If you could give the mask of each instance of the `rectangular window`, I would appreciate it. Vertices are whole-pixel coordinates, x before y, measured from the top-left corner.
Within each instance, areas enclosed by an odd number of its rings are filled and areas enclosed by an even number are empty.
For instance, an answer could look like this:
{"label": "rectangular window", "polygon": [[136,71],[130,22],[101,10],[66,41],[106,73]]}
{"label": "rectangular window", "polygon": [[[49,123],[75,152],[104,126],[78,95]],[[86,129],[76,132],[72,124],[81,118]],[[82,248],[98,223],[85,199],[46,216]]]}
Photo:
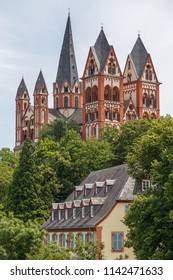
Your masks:
{"label": "rectangular window", "polygon": [[57,246],[60,246],[61,236],[62,235],[58,233],[57,235],[56,233],[56,240]]}
{"label": "rectangular window", "polygon": [[123,251],[123,233],[121,232],[115,232],[113,233],[112,234],[112,250],[115,251]]}
{"label": "rectangular window", "polygon": [[150,180],[143,180],[142,183],[142,191],[146,191],[150,186]]}
{"label": "rectangular window", "polygon": [[131,204],[125,204],[124,207],[125,214],[129,211],[130,205]]}
{"label": "rectangular window", "polygon": [[76,208],[73,208],[73,219],[76,219]]}
{"label": "rectangular window", "polygon": [[62,247],[67,247],[67,233],[64,233],[62,236]]}
{"label": "rectangular window", "polygon": [[89,240],[94,242],[94,233],[92,231],[89,236]]}
{"label": "rectangular window", "polygon": [[92,204],[90,207],[90,217],[94,217],[94,206]]}

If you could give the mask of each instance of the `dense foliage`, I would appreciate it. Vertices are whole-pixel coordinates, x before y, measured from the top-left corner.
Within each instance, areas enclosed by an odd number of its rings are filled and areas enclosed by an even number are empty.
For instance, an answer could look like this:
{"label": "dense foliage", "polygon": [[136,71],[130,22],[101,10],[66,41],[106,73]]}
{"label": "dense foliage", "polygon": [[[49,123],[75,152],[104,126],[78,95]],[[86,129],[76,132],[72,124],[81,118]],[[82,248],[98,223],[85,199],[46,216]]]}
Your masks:
{"label": "dense foliage", "polygon": [[151,180],[152,187],[145,193],[137,197],[134,201],[128,213],[125,218],[125,223],[129,228],[127,245],[132,246],[138,259],[173,259],[173,119],[168,116],[154,122],[146,134],[133,146],[132,151],[128,156],[129,171],[131,175],[139,180],[145,178]]}

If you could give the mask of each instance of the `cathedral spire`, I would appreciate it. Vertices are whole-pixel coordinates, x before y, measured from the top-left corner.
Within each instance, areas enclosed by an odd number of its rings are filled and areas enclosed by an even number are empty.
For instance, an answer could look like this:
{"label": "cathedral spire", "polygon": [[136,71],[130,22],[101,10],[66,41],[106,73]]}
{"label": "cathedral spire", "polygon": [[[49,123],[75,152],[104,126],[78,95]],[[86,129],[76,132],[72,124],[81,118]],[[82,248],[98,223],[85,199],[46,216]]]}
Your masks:
{"label": "cathedral spire", "polygon": [[78,81],[78,74],[75,56],[74,46],[73,41],[72,31],[71,24],[70,13],[69,11],[64,37],[61,52],[60,56],[58,69],[57,74],[56,81],[58,84],[59,88],[61,88],[64,82],[67,81],[69,84],[71,88],[72,88],[75,82]]}
{"label": "cathedral spire", "polygon": [[141,39],[140,34],[138,34],[138,37],[134,46],[130,55],[135,67],[136,72],[138,76],[139,77],[140,77],[143,71],[148,57],[148,53]]}
{"label": "cathedral spire", "polygon": [[103,30],[103,26],[102,25],[101,30],[97,39],[94,46],[95,51],[100,64],[100,69],[98,70],[102,71],[104,66],[110,50],[111,46],[110,46]]}

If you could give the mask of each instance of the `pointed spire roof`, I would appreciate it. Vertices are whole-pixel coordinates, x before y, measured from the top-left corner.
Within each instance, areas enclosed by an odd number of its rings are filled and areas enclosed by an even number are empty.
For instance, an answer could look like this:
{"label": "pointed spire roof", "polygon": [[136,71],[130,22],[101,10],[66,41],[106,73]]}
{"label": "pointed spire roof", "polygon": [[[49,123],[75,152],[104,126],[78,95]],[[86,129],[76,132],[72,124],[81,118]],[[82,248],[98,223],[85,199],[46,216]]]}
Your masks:
{"label": "pointed spire roof", "polygon": [[60,88],[64,82],[67,81],[72,88],[76,80],[77,82],[78,80],[78,74],[75,56],[74,46],[73,41],[72,30],[71,25],[70,14],[69,12],[68,17],[65,32],[63,42],[60,56],[58,69],[57,74],[56,81],[58,84]]}
{"label": "pointed spire roof", "polygon": [[37,79],[35,86],[36,89],[40,92],[42,89],[44,85],[46,88],[46,84],[42,73],[42,71],[41,69]]}
{"label": "pointed spire roof", "polygon": [[134,46],[130,55],[135,67],[136,72],[139,78],[141,76],[143,71],[149,54],[148,53],[140,37],[140,35],[139,34],[136,42]]}
{"label": "pointed spire roof", "polygon": [[16,98],[18,99],[22,98],[23,95],[26,90],[28,94],[28,92],[23,76],[19,86],[17,90],[17,93]]}
{"label": "pointed spire roof", "polygon": [[98,70],[102,71],[104,67],[106,61],[111,47],[108,42],[102,27],[98,37],[95,43],[94,48],[98,59],[100,64],[100,69]]}

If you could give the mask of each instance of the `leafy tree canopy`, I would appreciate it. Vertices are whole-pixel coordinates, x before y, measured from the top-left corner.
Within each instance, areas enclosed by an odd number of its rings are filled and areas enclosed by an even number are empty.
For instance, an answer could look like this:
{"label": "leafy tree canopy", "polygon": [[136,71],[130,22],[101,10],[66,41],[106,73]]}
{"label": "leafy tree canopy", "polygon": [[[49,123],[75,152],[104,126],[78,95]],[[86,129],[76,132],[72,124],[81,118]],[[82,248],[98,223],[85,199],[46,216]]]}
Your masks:
{"label": "leafy tree canopy", "polygon": [[77,131],[79,134],[80,127],[79,129],[79,125],[76,122],[72,121],[67,122],[67,121],[59,119],[57,119],[47,125],[44,126],[41,131],[40,135],[40,139],[42,140],[46,138],[47,138],[54,141],[59,141],[65,134],[67,130],[72,130],[70,129]]}
{"label": "leafy tree canopy", "polygon": [[5,215],[1,210],[0,215],[0,259],[3,260],[25,260],[26,258],[26,254],[41,246],[43,242],[44,238],[44,231],[40,231],[40,227],[36,222],[34,223],[30,221],[26,223],[14,217],[12,213],[8,214],[10,215]]}
{"label": "leafy tree canopy", "polygon": [[132,204],[130,209],[125,218],[125,224],[130,228],[127,237],[127,245],[132,246],[138,259],[173,259],[173,177],[173,119],[168,116],[155,121],[154,121],[148,132],[137,141],[134,146],[131,153],[128,154],[129,173],[138,180],[142,180],[143,178],[151,180],[152,187],[142,195],[137,197]]}

